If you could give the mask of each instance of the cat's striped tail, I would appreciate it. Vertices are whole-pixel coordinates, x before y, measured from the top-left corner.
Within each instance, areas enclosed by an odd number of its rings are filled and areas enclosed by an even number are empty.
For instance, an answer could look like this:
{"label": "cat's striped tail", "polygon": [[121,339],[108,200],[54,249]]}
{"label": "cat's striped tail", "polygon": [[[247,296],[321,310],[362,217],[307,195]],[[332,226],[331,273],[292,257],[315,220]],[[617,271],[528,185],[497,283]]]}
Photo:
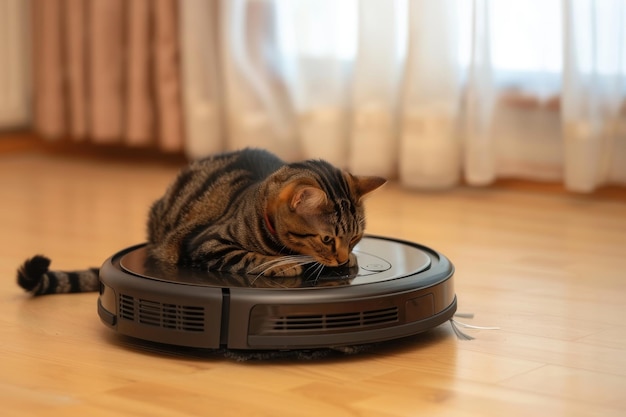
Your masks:
{"label": "cat's striped tail", "polygon": [[51,261],[46,257],[41,255],[37,255],[32,258],[25,261],[23,265],[17,270],[17,281],[20,286],[33,295],[40,295],[83,292],[99,291],[99,272],[98,268],[93,268],[77,271],[50,271],[49,268]]}

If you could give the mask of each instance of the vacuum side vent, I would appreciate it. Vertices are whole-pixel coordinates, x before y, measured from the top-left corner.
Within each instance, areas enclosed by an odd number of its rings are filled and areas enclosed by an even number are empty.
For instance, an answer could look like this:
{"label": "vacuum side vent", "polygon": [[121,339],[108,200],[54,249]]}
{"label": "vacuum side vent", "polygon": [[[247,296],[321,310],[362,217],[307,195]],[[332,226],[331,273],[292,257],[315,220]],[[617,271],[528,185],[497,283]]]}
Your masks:
{"label": "vacuum side vent", "polygon": [[270,322],[270,328],[275,331],[332,330],[369,327],[398,321],[398,309],[396,306],[383,309],[344,313],[322,314],[304,314],[300,315],[296,314],[283,316],[272,318],[267,318]]}
{"label": "vacuum side vent", "polygon": [[134,301],[134,297],[123,294],[120,294],[119,301],[119,315],[121,319],[129,320],[134,321],[135,314]]}
{"label": "vacuum side vent", "polygon": [[168,329],[193,332],[203,332],[205,328],[205,312],[204,307],[163,303],[157,301],[134,297],[126,294],[120,294],[119,299],[119,319],[132,321],[145,325],[154,326]]}

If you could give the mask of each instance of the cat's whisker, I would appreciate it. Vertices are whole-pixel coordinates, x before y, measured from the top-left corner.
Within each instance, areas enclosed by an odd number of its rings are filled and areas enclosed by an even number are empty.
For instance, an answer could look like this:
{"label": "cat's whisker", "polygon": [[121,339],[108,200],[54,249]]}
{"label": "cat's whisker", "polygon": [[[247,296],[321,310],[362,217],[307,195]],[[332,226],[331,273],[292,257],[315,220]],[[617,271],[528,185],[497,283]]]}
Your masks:
{"label": "cat's whisker", "polygon": [[317,262],[313,262],[306,268],[305,272],[308,273],[312,270],[313,275],[317,270],[319,263]]}
{"label": "cat's whisker", "polygon": [[313,281],[315,284],[318,281],[324,268],[324,265],[318,262],[317,261],[314,265],[314,267],[313,271],[311,275],[315,277]]}
{"label": "cat's whisker", "polygon": [[324,269],[324,265],[320,263],[319,266],[317,275],[316,280],[316,281],[319,280],[320,277]]}
{"label": "cat's whisker", "polygon": [[318,262],[314,262],[307,268],[305,272],[306,272],[307,279],[314,277],[313,282],[317,282],[317,277],[319,277],[321,264]]}

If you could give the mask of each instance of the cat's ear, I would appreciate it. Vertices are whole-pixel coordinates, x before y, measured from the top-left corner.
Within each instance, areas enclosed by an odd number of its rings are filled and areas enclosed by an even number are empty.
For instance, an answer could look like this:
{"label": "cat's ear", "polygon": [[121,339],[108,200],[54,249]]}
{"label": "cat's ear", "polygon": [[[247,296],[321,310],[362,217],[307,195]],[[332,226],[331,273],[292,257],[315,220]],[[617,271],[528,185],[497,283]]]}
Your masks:
{"label": "cat's ear", "polygon": [[388,181],[382,177],[372,176],[358,176],[350,175],[352,179],[357,196],[358,200],[360,201],[362,197],[380,187]]}
{"label": "cat's ear", "polygon": [[324,206],[327,202],[327,196],[325,192],[319,188],[314,186],[307,185],[303,186],[295,187],[290,199],[290,208],[300,214],[313,214],[319,212],[320,207]]}

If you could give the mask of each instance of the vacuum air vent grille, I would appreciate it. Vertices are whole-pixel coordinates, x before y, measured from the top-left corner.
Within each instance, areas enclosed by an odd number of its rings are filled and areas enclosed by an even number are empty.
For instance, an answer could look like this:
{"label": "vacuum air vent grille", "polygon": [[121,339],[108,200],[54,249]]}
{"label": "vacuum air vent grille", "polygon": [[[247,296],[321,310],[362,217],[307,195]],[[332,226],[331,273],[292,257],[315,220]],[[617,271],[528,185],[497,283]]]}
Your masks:
{"label": "vacuum air vent grille", "polygon": [[398,307],[391,307],[383,309],[366,311],[342,313],[323,314],[290,315],[273,318],[272,330],[277,331],[327,330],[360,328],[379,325],[398,321]]}
{"label": "vacuum air vent grille", "polygon": [[176,330],[195,332],[203,332],[205,328],[205,314],[204,307],[162,303],[157,301],[138,298],[125,294],[120,294],[119,301],[119,315],[120,319],[136,322],[141,324]]}

